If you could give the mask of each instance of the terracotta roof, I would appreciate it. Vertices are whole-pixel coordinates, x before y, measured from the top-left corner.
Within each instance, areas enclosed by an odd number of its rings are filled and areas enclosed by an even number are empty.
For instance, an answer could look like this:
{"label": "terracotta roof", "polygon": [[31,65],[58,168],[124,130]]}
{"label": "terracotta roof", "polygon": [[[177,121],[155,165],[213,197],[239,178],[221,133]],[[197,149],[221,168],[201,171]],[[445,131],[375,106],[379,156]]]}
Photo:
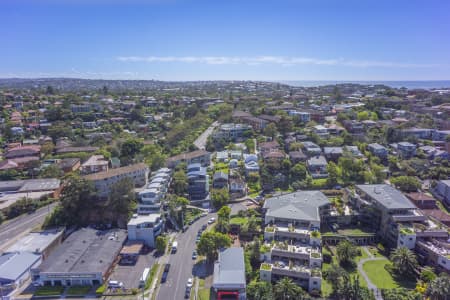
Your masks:
{"label": "terracotta roof", "polygon": [[442,222],[450,222],[450,215],[438,209],[422,209],[422,211],[425,215],[433,217],[438,220]]}
{"label": "terracotta roof", "polygon": [[437,201],[432,196],[422,193],[415,192],[413,193],[409,193],[405,195],[410,199],[414,201]]}

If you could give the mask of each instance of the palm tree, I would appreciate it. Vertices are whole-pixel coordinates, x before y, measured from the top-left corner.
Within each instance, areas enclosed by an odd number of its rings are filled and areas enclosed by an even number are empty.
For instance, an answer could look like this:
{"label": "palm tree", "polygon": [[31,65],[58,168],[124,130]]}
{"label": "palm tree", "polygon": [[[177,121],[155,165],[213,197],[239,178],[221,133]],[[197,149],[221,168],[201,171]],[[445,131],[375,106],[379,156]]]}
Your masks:
{"label": "palm tree", "polygon": [[436,278],[430,282],[426,291],[426,295],[430,297],[431,300],[446,300],[450,299],[450,278],[447,274],[443,273],[438,277]]}
{"label": "palm tree", "polygon": [[413,275],[416,268],[418,264],[417,265],[417,260],[415,255],[412,251],[405,247],[401,247],[394,250],[391,255],[390,258],[392,260],[394,267],[397,271],[400,274]]}
{"label": "palm tree", "polygon": [[347,272],[341,267],[335,264],[332,264],[331,267],[324,272],[324,278],[332,285],[333,291],[337,291],[338,287],[344,282],[349,280],[349,276]]}
{"label": "palm tree", "polygon": [[337,257],[341,265],[345,265],[351,263],[353,259],[356,255],[357,253],[355,245],[348,241],[349,240],[340,241],[336,248],[336,251]]}
{"label": "palm tree", "polygon": [[274,299],[279,300],[301,299],[304,292],[301,287],[300,287],[293,282],[290,278],[284,277],[275,284],[273,293],[274,295]]}

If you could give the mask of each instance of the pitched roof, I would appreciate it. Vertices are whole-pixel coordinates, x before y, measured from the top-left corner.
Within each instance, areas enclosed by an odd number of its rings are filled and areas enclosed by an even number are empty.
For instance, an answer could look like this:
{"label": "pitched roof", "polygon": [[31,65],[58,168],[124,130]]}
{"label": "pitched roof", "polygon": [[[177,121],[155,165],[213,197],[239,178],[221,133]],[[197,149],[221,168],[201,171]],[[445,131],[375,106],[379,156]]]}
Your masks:
{"label": "pitched roof", "polygon": [[330,203],[329,199],[320,191],[298,191],[296,192],[273,197],[266,200],[263,207],[267,210],[266,216],[278,218],[297,220],[320,221],[319,209],[320,207]]}
{"label": "pitched roof", "polygon": [[0,280],[12,281],[16,281],[19,277],[37,262],[40,260],[40,255],[27,252],[12,252],[0,256]]}

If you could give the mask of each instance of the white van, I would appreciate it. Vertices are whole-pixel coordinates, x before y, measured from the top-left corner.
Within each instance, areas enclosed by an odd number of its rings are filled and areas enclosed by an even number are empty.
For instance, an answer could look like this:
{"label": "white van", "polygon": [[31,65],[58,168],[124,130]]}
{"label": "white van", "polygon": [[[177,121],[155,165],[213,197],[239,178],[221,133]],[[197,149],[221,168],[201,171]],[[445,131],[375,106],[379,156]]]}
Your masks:
{"label": "white van", "polygon": [[145,268],[140,279],[139,287],[140,285],[140,287],[144,287],[147,280],[149,276],[150,272],[150,268]]}
{"label": "white van", "polygon": [[177,247],[178,245],[177,241],[174,241],[172,244],[172,253],[175,253],[177,251]]}

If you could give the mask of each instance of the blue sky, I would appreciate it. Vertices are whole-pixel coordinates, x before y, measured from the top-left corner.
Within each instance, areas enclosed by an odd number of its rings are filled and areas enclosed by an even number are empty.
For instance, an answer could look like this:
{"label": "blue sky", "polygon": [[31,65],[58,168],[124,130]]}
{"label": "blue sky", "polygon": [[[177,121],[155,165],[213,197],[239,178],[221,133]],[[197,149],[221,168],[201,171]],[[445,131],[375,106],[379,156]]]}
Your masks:
{"label": "blue sky", "polygon": [[90,78],[121,79],[193,80],[243,79],[248,80],[450,80],[450,1],[386,0],[271,0],[211,0],[205,1],[165,0],[0,0],[0,77],[55,77],[60,76]]}

